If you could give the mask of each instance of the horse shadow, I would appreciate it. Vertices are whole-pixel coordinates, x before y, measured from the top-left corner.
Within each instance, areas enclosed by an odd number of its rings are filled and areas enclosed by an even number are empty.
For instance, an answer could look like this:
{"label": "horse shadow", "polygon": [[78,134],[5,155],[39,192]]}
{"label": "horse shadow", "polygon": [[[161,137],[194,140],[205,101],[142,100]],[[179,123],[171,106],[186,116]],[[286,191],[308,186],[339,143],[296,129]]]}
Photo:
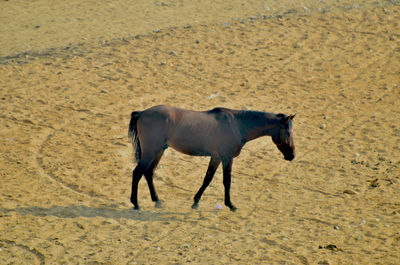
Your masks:
{"label": "horse shadow", "polygon": [[118,221],[122,218],[124,219],[142,221],[182,221],[182,217],[186,217],[190,215],[190,211],[186,213],[168,212],[139,211],[131,209],[121,209],[109,207],[92,207],[81,205],[73,205],[71,206],[52,206],[48,208],[35,206],[29,207],[19,207],[12,209],[0,208],[0,213],[16,212],[22,215],[30,215],[39,217],[54,216],[60,218],[75,218],[84,217],[88,218],[101,217],[110,219],[114,219]]}

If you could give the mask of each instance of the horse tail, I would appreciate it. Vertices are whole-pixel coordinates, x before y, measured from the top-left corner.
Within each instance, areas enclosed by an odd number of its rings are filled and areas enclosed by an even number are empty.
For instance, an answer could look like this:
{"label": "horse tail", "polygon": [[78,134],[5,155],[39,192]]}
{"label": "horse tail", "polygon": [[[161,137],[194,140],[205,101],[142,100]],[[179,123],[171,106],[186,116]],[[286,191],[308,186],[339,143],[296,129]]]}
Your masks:
{"label": "horse tail", "polygon": [[131,118],[129,126],[128,134],[128,138],[131,140],[136,161],[139,161],[141,157],[141,151],[140,142],[138,136],[137,126],[137,122],[140,116],[140,113],[142,112],[134,111],[131,114]]}

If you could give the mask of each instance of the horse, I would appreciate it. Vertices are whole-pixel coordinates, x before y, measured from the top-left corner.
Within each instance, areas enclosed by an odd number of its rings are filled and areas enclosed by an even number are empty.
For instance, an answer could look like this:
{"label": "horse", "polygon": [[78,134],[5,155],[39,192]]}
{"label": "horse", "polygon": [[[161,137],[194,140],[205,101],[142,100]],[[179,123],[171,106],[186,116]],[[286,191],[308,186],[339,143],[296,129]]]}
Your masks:
{"label": "horse", "polygon": [[246,143],[262,136],[271,136],[272,140],[283,155],[285,160],[292,161],[295,157],[295,147],[292,134],[292,120],[295,115],[277,114],[266,112],[243,110],[236,110],[219,107],[206,111],[192,111],[158,104],[143,111],[132,111],[129,125],[128,136],[132,143],[135,158],[138,162],[132,173],[132,187],[130,200],[136,210],[140,209],[137,197],[139,179],[144,175],[149,187],[151,199],[155,203],[155,207],[161,207],[161,201],[156,192],[153,182],[153,174],[165,150],[169,147],[188,155],[195,156],[207,156],[211,157],[203,183],[194,197],[193,209],[197,209],[203,193],[212,180],[218,167],[222,162],[223,170],[223,181],[225,192],[224,204],[232,211],[238,209],[232,204],[230,196],[231,174],[233,158],[238,156]]}

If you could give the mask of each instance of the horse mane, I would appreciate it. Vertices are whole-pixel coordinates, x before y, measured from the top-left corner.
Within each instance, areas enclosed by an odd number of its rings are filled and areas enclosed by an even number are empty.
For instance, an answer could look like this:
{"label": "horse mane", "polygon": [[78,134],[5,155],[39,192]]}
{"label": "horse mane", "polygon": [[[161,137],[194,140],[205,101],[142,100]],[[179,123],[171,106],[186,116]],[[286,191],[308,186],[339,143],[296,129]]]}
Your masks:
{"label": "horse mane", "polygon": [[239,119],[244,120],[250,121],[249,122],[253,121],[253,122],[267,119],[272,120],[276,120],[281,117],[280,116],[276,114],[268,112],[257,111],[245,110],[241,110],[240,112],[239,110],[235,116]]}

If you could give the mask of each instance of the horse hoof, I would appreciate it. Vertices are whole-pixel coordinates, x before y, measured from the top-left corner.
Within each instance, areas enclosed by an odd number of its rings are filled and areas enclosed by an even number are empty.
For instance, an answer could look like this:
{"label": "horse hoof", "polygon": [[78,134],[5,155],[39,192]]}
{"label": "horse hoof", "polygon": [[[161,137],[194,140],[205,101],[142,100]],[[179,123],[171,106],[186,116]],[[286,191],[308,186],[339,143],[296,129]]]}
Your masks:
{"label": "horse hoof", "polygon": [[134,208],[132,208],[136,211],[139,211],[140,209],[140,207],[138,206],[134,206]]}
{"label": "horse hoof", "polygon": [[159,200],[155,202],[155,207],[158,208],[162,208],[162,206],[163,202],[160,200]]}
{"label": "horse hoof", "polygon": [[236,212],[237,208],[234,206],[233,205],[229,206],[229,207],[232,212]]}
{"label": "horse hoof", "polygon": [[194,203],[191,207],[193,209],[198,209],[198,203]]}

